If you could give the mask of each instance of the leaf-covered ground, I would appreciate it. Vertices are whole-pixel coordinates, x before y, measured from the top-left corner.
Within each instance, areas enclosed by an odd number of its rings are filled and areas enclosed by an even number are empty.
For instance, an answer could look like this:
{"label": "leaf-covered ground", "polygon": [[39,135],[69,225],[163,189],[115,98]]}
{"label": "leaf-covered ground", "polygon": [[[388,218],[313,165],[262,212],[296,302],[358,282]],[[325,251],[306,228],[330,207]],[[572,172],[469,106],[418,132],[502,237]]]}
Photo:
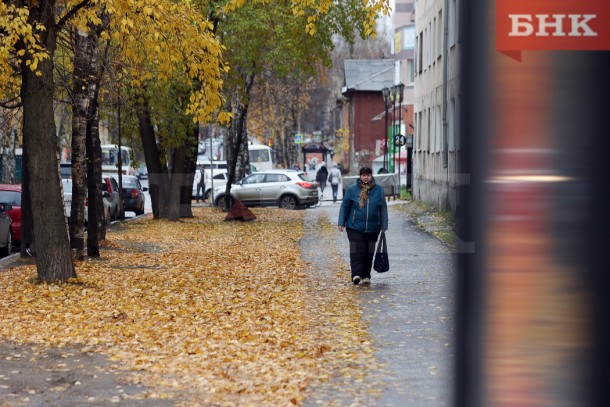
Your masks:
{"label": "leaf-covered ground", "polygon": [[[144,220],[126,223],[110,232],[102,250],[102,258],[76,263],[78,279],[69,283],[47,285],[35,283],[35,266],[21,266],[0,273],[0,340],[32,346],[40,355],[48,348],[77,347],[83,352],[105,355],[112,362],[111,369],[133,371],[124,379],[148,387],[150,391],[134,395],[120,395],[124,398],[170,399],[181,405],[298,405],[308,394],[308,385],[315,380],[325,380],[337,374],[362,380],[362,367],[374,362],[365,327],[357,311],[356,292],[348,285],[349,268],[338,265],[337,280],[325,282],[324,296],[311,287],[317,282],[309,276],[299,250],[302,233],[303,211],[287,211],[276,209],[253,209],[258,219],[252,222],[224,222],[225,213],[209,208],[194,208],[195,218],[176,222]],[[35,354],[30,360],[36,364]]]}

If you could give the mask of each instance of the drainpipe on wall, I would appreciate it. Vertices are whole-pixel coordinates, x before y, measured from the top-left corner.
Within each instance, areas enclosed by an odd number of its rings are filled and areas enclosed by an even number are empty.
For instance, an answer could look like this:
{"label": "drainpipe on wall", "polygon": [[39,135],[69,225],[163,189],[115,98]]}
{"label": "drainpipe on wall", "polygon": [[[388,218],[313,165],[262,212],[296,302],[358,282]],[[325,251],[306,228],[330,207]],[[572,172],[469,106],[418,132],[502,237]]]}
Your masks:
{"label": "drainpipe on wall", "polygon": [[448,137],[447,108],[448,65],[448,52],[449,44],[448,46],[449,14],[449,0],[444,0],[444,30],[443,53],[442,94],[442,122],[443,154],[443,168],[448,170]]}

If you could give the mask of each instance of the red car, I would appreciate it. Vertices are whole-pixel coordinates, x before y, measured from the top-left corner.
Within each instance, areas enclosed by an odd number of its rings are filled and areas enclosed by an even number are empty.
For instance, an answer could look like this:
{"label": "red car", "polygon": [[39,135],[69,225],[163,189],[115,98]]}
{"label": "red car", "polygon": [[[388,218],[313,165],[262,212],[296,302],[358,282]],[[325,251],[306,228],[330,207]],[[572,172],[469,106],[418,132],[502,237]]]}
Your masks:
{"label": "red car", "polygon": [[22,190],[21,185],[4,184],[0,184],[0,203],[7,203],[12,205],[12,209],[7,212],[12,221],[12,239],[14,243],[20,241],[21,233],[21,194]]}

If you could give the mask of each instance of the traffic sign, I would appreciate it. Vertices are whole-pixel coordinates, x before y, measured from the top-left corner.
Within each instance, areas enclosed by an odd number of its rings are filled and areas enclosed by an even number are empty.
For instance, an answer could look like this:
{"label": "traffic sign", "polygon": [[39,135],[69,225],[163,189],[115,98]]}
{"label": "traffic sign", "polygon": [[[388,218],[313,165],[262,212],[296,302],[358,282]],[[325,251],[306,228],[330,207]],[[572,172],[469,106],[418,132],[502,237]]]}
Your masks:
{"label": "traffic sign", "polygon": [[303,142],[303,134],[299,133],[298,133],[294,135],[294,140],[295,144],[302,144]]}

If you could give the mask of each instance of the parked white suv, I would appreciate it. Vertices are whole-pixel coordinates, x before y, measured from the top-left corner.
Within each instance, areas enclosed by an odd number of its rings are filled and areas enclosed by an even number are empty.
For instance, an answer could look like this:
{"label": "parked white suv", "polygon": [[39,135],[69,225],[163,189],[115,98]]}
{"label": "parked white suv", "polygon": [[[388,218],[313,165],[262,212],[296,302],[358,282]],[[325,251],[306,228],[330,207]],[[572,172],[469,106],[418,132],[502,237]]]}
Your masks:
{"label": "parked white suv", "polygon": [[[278,206],[285,209],[293,209],[315,205],[319,202],[317,182],[306,181],[304,172],[282,169],[284,170],[267,170],[254,173],[233,184],[230,191],[230,206],[237,199],[247,206]],[[214,205],[219,206],[224,206],[226,186],[215,188]]]}

